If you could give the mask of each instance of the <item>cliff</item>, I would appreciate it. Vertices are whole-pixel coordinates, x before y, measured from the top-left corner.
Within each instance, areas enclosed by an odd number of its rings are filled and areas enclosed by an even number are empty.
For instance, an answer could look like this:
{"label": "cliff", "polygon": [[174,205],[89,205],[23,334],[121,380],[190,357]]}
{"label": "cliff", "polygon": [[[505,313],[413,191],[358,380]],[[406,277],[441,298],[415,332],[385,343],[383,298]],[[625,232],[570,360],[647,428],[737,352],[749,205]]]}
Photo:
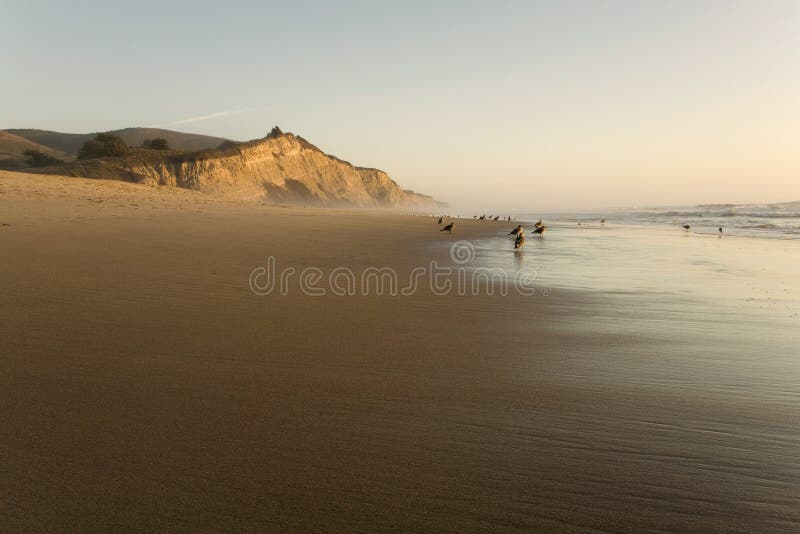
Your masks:
{"label": "cliff", "polygon": [[393,207],[434,207],[438,205],[431,197],[403,189],[382,170],[361,168],[326,154],[300,137],[286,133],[236,145],[222,150],[213,150],[190,153],[162,153],[158,151],[138,150],[123,158],[101,158],[90,160],[80,160],[39,171],[83,177],[120,179],[153,185],[165,185],[186,188],[228,198],[276,203],[327,206]]}

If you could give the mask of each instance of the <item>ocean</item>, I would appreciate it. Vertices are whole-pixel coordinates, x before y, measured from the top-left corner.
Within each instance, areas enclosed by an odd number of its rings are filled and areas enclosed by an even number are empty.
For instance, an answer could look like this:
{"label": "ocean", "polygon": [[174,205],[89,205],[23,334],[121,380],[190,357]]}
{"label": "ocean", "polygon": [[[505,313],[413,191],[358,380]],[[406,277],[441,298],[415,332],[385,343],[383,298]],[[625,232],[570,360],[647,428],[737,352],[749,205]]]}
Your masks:
{"label": "ocean", "polygon": [[515,217],[520,220],[536,220],[540,218],[565,224],[582,225],[599,223],[602,219],[606,219],[606,224],[618,224],[669,227],[679,227],[687,224],[691,226],[691,233],[716,235],[722,226],[724,234],[745,237],[751,237],[785,239],[800,239],[800,201],[783,203],[767,204],[707,204],[679,207],[648,207],[618,208],[598,213],[561,213],[521,214]]}

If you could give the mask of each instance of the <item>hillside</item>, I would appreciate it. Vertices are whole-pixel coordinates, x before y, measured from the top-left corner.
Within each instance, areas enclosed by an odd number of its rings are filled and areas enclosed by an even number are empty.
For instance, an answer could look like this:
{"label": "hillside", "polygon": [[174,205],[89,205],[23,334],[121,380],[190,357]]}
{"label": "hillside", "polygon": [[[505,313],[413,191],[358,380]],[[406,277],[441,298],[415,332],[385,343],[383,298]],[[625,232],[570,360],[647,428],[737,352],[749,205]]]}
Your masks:
{"label": "hillside", "polygon": [[62,152],[5,131],[0,131],[0,166],[8,166],[12,167],[25,158],[24,152],[27,150],[37,150],[46,154],[63,159],[66,155]]}
{"label": "hillside", "polygon": [[39,172],[81,177],[115,179],[155,185],[175,186],[200,191],[224,198],[274,203],[327,206],[398,207],[433,207],[438,204],[430,197],[404,190],[384,172],[377,169],[361,168],[324,153],[301,137],[290,134],[282,134],[244,143],[222,150],[210,150],[188,153],[173,151],[136,150],[124,158],[102,158],[77,161],[37,170]]}
{"label": "hillside", "polygon": [[[144,139],[162,138],[166,139],[170,146],[178,150],[193,151],[217,148],[226,139],[211,136],[187,133],[155,128],[125,128],[125,129],[102,132],[112,134],[120,138],[130,146],[139,146]],[[96,133],[77,134],[33,129],[5,129],[4,132],[23,138],[68,155],[75,156],[84,142],[94,137]]]}

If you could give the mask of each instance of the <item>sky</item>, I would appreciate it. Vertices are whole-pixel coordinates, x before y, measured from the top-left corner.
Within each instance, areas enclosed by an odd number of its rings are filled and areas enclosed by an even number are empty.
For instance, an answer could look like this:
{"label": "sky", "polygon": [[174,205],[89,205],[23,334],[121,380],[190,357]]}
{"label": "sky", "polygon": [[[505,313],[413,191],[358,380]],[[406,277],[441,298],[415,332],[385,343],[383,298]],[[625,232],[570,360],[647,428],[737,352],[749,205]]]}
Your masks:
{"label": "sky", "polygon": [[525,212],[631,206],[800,201],[800,1],[704,1],[400,2],[274,2],[26,1],[0,0],[0,128],[37,128],[70,132],[93,132],[135,126],[155,126],[240,140],[262,137],[274,125],[303,136],[327,152],[359,165],[384,169],[403,186],[448,201],[454,209]]}

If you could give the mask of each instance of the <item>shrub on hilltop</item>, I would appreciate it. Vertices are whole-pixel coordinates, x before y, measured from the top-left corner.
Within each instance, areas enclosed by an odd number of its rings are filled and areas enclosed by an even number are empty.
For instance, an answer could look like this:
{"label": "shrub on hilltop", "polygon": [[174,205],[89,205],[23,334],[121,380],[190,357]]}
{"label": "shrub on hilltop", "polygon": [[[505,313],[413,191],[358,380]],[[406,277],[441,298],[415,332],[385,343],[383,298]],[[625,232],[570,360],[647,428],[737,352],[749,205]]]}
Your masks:
{"label": "shrub on hilltop", "polygon": [[52,156],[35,149],[29,149],[24,151],[24,155],[26,156],[26,163],[33,167],[40,167],[64,163],[64,160]]}
{"label": "shrub on hilltop", "polygon": [[154,139],[145,139],[142,143],[142,147],[155,150],[171,150],[167,140],[163,138],[156,138]]}
{"label": "shrub on hilltop", "polygon": [[78,154],[78,159],[85,159],[103,157],[118,157],[125,156],[128,152],[128,147],[123,140],[116,136],[109,134],[101,133],[96,135],[93,139],[86,141],[81,148]]}

